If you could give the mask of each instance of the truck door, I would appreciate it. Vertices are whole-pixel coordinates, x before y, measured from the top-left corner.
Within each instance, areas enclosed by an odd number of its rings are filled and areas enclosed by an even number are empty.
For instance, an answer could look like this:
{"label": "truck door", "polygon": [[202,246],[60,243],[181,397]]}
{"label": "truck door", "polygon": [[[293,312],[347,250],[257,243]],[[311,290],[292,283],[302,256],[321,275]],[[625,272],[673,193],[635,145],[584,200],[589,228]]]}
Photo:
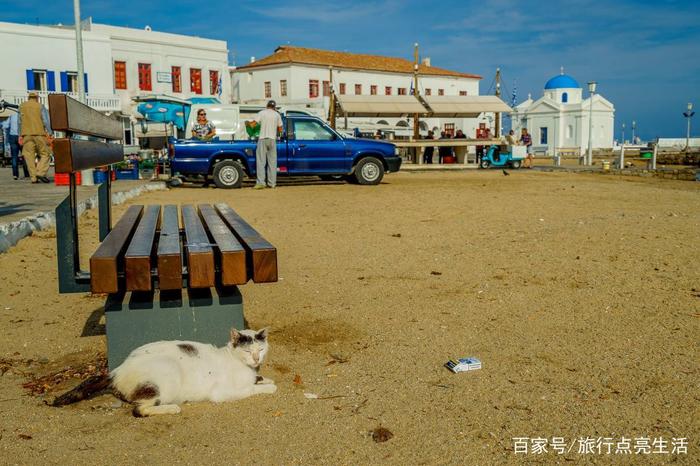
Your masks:
{"label": "truck door", "polygon": [[288,166],[290,175],[314,174],[347,173],[350,169],[351,162],[350,157],[346,153],[346,142],[318,120],[309,118],[290,118],[292,131],[288,133]]}

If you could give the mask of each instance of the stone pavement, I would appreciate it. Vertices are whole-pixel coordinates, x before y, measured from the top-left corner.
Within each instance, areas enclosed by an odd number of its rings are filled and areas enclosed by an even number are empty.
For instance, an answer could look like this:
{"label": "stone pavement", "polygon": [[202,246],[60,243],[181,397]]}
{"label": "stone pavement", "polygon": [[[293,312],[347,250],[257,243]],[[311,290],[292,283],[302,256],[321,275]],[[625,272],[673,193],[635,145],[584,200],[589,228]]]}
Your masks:
{"label": "stone pavement", "polygon": [[[53,168],[48,175],[52,182],[48,184],[41,183],[33,184],[27,179],[13,180],[10,167],[0,168],[0,252],[4,252],[22,238],[30,234],[35,230],[53,227],[54,221],[54,211],[56,207],[68,194],[68,186],[56,186],[53,182]],[[152,182],[144,180],[118,180],[112,183],[112,204],[118,204],[147,190],[157,190],[166,189],[165,184],[161,182]],[[81,212],[96,205],[97,186],[78,186],[78,204]]]}

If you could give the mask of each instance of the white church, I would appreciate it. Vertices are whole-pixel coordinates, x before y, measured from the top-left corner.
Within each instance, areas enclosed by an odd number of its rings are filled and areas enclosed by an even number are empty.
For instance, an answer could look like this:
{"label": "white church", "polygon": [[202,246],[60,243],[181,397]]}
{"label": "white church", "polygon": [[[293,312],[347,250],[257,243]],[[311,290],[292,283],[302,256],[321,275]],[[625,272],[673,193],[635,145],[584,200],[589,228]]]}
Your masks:
{"label": "white church", "polygon": [[[534,101],[529,95],[528,99],[515,107],[512,114],[512,127],[518,136],[522,128],[527,128],[533,139],[533,147],[536,153],[554,154],[556,150],[572,150],[577,149],[583,153],[588,149],[589,127],[589,118],[591,114],[591,98],[583,99],[582,88],[574,78],[564,73],[562,68],[561,74],[547,81],[544,88],[543,96]],[[592,145],[594,149],[607,149],[613,147],[614,131],[614,105],[596,92],[593,96],[592,119]]]}

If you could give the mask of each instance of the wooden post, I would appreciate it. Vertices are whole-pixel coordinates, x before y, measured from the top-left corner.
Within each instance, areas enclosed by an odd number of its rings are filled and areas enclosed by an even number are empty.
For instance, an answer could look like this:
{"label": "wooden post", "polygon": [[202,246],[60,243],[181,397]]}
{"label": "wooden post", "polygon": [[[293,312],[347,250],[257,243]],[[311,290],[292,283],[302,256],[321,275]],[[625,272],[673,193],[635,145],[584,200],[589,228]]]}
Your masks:
{"label": "wooden post", "polygon": [[[494,133],[496,138],[500,138],[501,136],[500,131],[501,133],[501,123],[500,119],[501,115],[500,113],[495,113],[495,129]],[[501,82],[500,84],[501,77],[501,73],[500,68],[497,68],[495,82],[496,80],[496,96],[500,98],[501,94]]]}
{"label": "wooden post", "polygon": [[333,88],[333,68],[331,65],[329,68],[330,79],[329,82],[329,90],[330,94],[329,99],[329,123],[332,129],[336,129],[336,107],[335,96]]}

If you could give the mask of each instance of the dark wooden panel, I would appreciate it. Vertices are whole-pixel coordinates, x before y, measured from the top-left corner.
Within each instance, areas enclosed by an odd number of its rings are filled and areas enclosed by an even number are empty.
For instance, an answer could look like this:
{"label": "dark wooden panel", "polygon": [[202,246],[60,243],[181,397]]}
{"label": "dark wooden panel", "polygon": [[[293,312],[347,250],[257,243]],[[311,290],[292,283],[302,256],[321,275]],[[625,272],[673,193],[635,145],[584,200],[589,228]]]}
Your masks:
{"label": "dark wooden panel", "polygon": [[108,143],[96,141],[68,139],[57,139],[54,141],[55,169],[55,173],[69,173],[77,171],[111,164],[120,162],[124,160],[124,153],[122,144]]}
{"label": "dark wooden panel", "polygon": [[118,119],[104,114],[64,94],[50,94],[48,97],[51,126],[54,131],[62,131],[73,132],[107,139],[120,140],[123,138],[123,125]]}
{"label": "dark wooden panel", "polygon": [[163,209],[163,213],[157,250],[159,289],[164,290],[173,290],[182,288],[182,257],[179,227],[178,210],[176,205],[166,205]]}
{"label": "dark wooden panel", "polygon": [[188,281],[191,288],[213,287],[215,284],[214,254],[207,235],[200,218],[194,206],[190,205],[183,205],[181,209],[182,213],[182,218],[185,234],[189,276]]}
{"label": "dark wooden panel", "polygon": [[278,278],[277,261],[277,252],[275,247],[265,239],[230,207],[226,204],[220,203],[215,206],[217,210],[246,249],[248,253],[249,274],[255,283],[276,282]]}
{"label": "dark wooden panel", "polygon": [[156,231],[160,221],[160,206],[148,206],[145,211],[131,240],[125,255],[125,265],[126,285],[127,291],[149,291],[152,289],[151,280],[151,258],[154,247],[154,242]]}
{"label": "dark wooden panel", "polygon": [[91,283],[91,291],[94,293],[116,293],[118,290],[118,271],[122,261],[124,252],[135,228],[142,214],[143,206],[139,205],[135,205],[128,208],[127,212],[124,214],[90,259]]}
{"label": "dark wooden panel", "polygon": [[244,284],[248,281],[248,277],[246,269],[246,251],[239,241],[213,207],[208,204],[200,204],[198,207],[205,225],[211,236],[214,240],[218,254],[222,284],[226,286]]}

